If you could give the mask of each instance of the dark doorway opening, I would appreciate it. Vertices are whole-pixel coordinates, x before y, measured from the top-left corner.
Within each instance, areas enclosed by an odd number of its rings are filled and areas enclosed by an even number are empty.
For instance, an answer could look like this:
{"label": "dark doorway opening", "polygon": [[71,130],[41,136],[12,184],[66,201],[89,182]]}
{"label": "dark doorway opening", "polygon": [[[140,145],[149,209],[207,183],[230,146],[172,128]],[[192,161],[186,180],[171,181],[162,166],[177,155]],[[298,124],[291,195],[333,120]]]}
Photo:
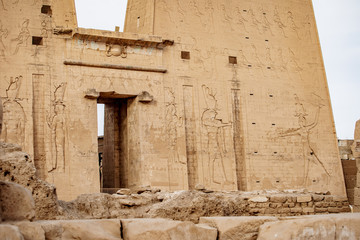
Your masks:
{"label": "dark doorway opening", "polygon": [[102,152],[99,151],[100,180],[101,182],[101,192],[110,193],[115,193],[120,188],[125,188],[129,186],[128,179],[129,171],[128,152],[129,154],[128,143],[128,106],[133,102],[133,98],[98,98],[98,104],[104,104],[104,129],[103,138],[98,137],[99,149],[101,148]]}

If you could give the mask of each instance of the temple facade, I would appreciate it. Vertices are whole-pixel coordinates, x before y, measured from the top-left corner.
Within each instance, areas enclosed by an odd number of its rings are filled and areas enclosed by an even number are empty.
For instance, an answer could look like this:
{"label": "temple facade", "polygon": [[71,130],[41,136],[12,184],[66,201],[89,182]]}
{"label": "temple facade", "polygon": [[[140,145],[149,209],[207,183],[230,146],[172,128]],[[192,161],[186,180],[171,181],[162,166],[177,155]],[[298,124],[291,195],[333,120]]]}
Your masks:
{"label": "temple facade", "polygon": [[[346,194],[327,82],[311,0],[128,0],[125,32],[108,31],[78,28],[73,0],[37,0],[33,1],[0,1],[0,93],[4,113],[1,140],[21,145],[32,157],[39,177],[56,185],[59,199],[70,200],[83,193],[93,193],[126,187],[149,186],[171,191],[193,189],[198,184],[214,190],[306,189],[340,195]],[[97,103],[105,104],[105,125],[101,168],[99,164],[97,128]]]}

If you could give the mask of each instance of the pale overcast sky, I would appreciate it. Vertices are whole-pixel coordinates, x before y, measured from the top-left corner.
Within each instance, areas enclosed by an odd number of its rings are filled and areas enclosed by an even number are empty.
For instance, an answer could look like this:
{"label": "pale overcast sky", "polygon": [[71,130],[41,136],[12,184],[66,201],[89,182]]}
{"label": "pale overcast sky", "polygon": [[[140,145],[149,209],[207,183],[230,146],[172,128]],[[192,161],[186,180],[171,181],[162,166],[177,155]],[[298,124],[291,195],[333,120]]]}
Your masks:
{"label": "pale overcast sky", "polygon": [[[343,139],[352,139],[356,120],[360,119],[360,106],[356,106],[360,101],[360,80],[359,80],[360,72],[360,0],[313,0],[322,49],[330,92],[335,121],[338,138]],[[120,26],[120,31],[123,31],[127,0],[75,0],[79,27],[100,29],[105,30],[114,30],[116,26]],[[102,129],[99,127],[99,135],[103,134]],[[103,116],[100,116],[99,122],[103,122]]]}

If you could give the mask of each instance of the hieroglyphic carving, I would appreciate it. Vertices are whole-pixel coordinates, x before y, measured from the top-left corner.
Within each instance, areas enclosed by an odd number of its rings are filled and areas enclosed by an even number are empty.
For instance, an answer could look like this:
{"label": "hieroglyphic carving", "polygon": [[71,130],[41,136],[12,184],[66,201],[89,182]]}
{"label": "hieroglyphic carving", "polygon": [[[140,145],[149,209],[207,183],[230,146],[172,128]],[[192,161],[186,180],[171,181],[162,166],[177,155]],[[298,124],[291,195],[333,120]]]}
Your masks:
{"label": "hieroglyphic carving", "polygon": [[26,42],[27,40],[30,36],[30,32],[28,28],[30,20],[28,19],[26,19],[22,24],[22,26],[19,33],[17,38],[11,40],[16,42],[16,46],[15,49],[13,53],[14,55],[17,54],[19,49],[21,45],[26,45]]}
{"label": "hieroglyphic carving", "polygon": [[312,37],[312,26],[311,22],[310,15],[306,15],[305,20],[303,24],[302,38],[305,39],[310,39],[312,43],[313,42]]}
{"label": "hieroglyphic carving", "polygon": [[1,0],[1,5],[3,10],[7,11],[7,10],[4,4],[4,0]]}
{"label": "hieroglyphic carving", "polygon": [[25,129],[26,117],[24,109],[21,103],[23,99],[19,98],[19,93],[23,78],[21,75],[14,78],[12,76],[6,90],[6,96],[5,100],[3,104],[3,129],[2,138],[5,142],[14,143],[24,146],[25,142]]}
{"label": "hieroglyphic carving", "polygon": [[127,46],[125,45],[107,44],[106,45],[106,55],[107,57],[116,56],[121,56],[122,58],[126,58],[127,56]]}
{"label": "hieroglyphic carving", "polygon": [[0,19],[0,56],[4,58],[5,60],[5,53],[6,47],[4,43],[3,42],[3,38],[7,38],[7,37],[9,33],[8,29],[4,29],[2,23]]}
{"label": "hieroglyphic carving", "polygon": [[165,113],[166,129],[165,127],[167,137],[167,141],[171,150],[171,152],[170,150],[172,156],[170,158],[174,164],[175,163],[186,164],[186,160],[185,162],[181,157],[179,153],[178,138],[178,128],[183,126],[183,117],[180,117],[178,113],[176,104],[175,99],[175,92],[170,88],[165,88],[166,99],[165,102]]}
{"label": "hieroglyphic carving", "polygon": [[217,104],[216,93],[209,88],[205,85],[202,85],[203,93],[207,107],[203,112],[201,117],[201,121],[203,126],[206,130],[207,136],[207,153],[208,157],[207,161],[208,171],[210,184],[233,184],[229,180],[227,174],[225,170],[225,161],[228,157],[227,156],[228,150],[225,141],[225,128],[233,126],[231,122],[227,123],[224,123],[223,120],[217,117],[218,113],[218,108]]}
{"label": "hieroglyphic carving", "polygon": [[328,181],[331,176],[330,172],[326,167],[323,161],[319,158],[311,141],[311,137],[312,131],[318,125],[319,121],[319,116],[321,108],[324,106],[321,102],[322,100],[320,97],[314,94],[317,99],[317,103],[315,103],[316,111],[313,116],[309,116],[305,108],[303,101],[301,101],[295,93],[295,101],[296,111],[294,116],[298,119],[299,127],[287,129],[288,130],[277,129],[277,137],[281,138],[295,136],[299,136],[303,151],[303,184],[306,188],[309,184],[309,170],[316,168],[318,165],[326,175]]}
{"label": "hieroglyphic carving", "polygon": [[299,40],[300,38],[298,30],[300,28],[296,25],[293,14],[291,11],[288,11],[287,24],[290,30],[294,32],[296,35]]}
{"label": "hieroglyphic carving", "polygon": [[275,23],[280,30],[284,37],[287,37],[285,33],[284,27],[285,29],[286,27],[282,20],[281,19],[281,18],[278,11],[277,7],[275,7],[273,17],[273,19]]}
{"label": "hieroglyphic carving", "polygon": [[52,112],[47,118],[47,122],[48,126],[51,130],[52,150],[52,157],[47,167],[49,173],[54,171],[59,172],[64,172],[65,168],[65,154],[66,128],[65,124],[66,124],[65,110],[66,106],[64,102],[64,96],[66,88],[66,83],[62,83],[58,85],[55,85],[55,89],[53,93],[52,106]]}
{"label": "hieroglyphic carving", "polygon": [[261,8],[260,10],[261,14],[261,20],[260,20],[262,27],[262,33],[264,34],[268,32],[268,31],[272,34],[270,35],[274,35],[272,30],[271,27],[270,21],[269,21],[267,17],[267,13]]}
{"label": "hieroglyphic carving", "polygon": [[224,24],[229,26],[231,31],[234,31],[234,27],[232,26],[233,20],[230,14],[227,12],[225,4],[221,4],[220,6],[221,12],[223,16],[222,19],[224,23]]}
{"label": "hieroglyphic carving", "polygon": [[245,24],[247,21],[248,20],[244,18],[242,14],[243,11],[238,7],[236,7],[235,10],[235,14],[237,17],[237,19],[236,24],[240,26],[241,27],[243,31],[248,32],[247,27],[246,29],[246,24]]}
{"label": "hieroglyphic carving", "polygon": [[261,32],[261,31],[259,27],[259,26],[261,23],[257,18],[252,8],[250,8],[247,10],[247,14],[248,16],[249,22],[254,29],[255,27],[260,34]]}

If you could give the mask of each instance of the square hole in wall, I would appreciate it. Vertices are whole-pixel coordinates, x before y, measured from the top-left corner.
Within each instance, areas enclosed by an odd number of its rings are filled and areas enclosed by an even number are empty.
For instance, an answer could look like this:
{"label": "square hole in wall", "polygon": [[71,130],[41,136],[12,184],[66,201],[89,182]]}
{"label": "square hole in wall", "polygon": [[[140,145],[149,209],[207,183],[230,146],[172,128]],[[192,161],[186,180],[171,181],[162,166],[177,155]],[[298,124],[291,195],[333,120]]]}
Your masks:
{"label": "square hole in wall", "polygon": [[181,59],[185,59],[189,60],[190,58],[190,52],[186,51],[181,51]]}
{"label": "square hole in wall", "polygon": [[32,39],[32,45],[43,45],[43,38],[41,37],[33,36]]}
{"label": "square hole in wall", "polygon": [[229,56],[229,63],[232,64],[237,64],[237,57],[231,56]]}
{"label": "square hole in wall", "polygon": [[50,5],[42,5],[41,12],[41,13],[46,14],[50,16],[52,15],[52,10]]}

